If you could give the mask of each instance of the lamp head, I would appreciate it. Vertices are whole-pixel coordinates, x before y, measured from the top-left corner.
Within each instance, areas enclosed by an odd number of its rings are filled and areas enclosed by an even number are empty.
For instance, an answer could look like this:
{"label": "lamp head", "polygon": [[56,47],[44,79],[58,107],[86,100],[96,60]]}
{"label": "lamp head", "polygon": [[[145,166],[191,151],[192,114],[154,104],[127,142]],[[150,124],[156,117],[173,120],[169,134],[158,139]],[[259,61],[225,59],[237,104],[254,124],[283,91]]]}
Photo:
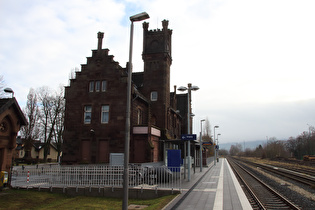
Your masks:
{"label": "lamp head", "polygon": [[130,20],[134,22],[137,21],[141,21],[149,18],[149,15],[145,12],[141,12],[143,13],[135,14],[137,15],[130,16]]}
{"label": "lamp head", "polygon": [[206,119],[202,119],[201,122],[204,122],[205,120]]}
{"label": "lamp head", "polygon": [[13,94],[12,95],[12,99],[14,96],[14,91],[10,88],[6,88],[5,87],[4,92],[9,93]]}
{"label": "lamp head", "polygon": [[10,88],[6,88],[5,87],[4,92],[9,93],[14,93],[14,91]]}
{"label": "lamp head", "polygon": [[191,89],[192,90],[194,91],[199,90],[199,87],[197,86],[192,86]]}
{"label": "lamp head", "polygon": [[219,126],[214,126],[214,128],[219,128]]}
{"label": "lamp head", "polygon": [[176,90],[182,91],[186,91],[187,89],[187,87],[181,86]]}

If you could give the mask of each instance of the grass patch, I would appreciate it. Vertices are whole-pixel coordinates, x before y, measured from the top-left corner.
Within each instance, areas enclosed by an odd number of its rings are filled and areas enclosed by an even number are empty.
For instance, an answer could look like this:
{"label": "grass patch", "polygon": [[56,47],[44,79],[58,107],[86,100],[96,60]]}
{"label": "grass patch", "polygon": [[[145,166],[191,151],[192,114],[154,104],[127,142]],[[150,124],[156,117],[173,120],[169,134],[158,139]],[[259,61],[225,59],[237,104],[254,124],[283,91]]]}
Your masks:
{"label": "grass patch", "polygon": [[[107,209],[112,210],[121,209],[122,205],[122,199],[99,197],[93,197],[81,196],[71,197],[64,194],[53,193],[47,192],[41,192],[29,190],[23,190],[11,189],[0,192],[0,209],[41,209],[59,209],[57,210],[66,209]],[[171,201],[171,200],[178,195],[171,195],[149,200],[139,200],[129,199],[129,204],[144,205],[149,206],[145,209],[161,209]]]}

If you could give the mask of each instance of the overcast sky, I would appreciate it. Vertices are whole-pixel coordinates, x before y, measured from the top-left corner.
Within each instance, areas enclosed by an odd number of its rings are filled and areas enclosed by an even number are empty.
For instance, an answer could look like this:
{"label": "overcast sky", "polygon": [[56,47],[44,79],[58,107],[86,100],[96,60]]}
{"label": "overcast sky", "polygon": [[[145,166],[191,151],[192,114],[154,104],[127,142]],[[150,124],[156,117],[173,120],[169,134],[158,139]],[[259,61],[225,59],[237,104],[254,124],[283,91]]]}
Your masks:
{"label": "overcast sky", "polygon": [[[272,137],[285,140],[291,136],[295,137],[315,124],[315,4],[314,0],[172,0],[152,0],[148,1],[132,0],[54,0],[47,1],[34,0],[0,0],[0,73],[4,78],[6,86],[12,88],[20,105],[24,107],[30,89],[45,86],[55,89],[61,84],[68,85],[70,71],[86,63],[86,57],[91,56],[91,50],[97,48],[97,31],[105,32],[102,48],[107,48],[123,68],[128,60],[130,24],[129,16],[145,11],[150,15],[149,29],[162,28],[161,20],[165,19],[169,20],[169,28],[173,30],[172,43],[171,92],[174,85],[185,86],[189,83],[199,86],[199,90],[192,93],[194,120],[193,132],[199,134],[201,119],[208,118],[212,126],[220,125],[215,134],[220,133],[219,141],[222,143],[261,140]],[[135,23],[133,60],[134,71],[143,71],[142,52],[142,23]]]}

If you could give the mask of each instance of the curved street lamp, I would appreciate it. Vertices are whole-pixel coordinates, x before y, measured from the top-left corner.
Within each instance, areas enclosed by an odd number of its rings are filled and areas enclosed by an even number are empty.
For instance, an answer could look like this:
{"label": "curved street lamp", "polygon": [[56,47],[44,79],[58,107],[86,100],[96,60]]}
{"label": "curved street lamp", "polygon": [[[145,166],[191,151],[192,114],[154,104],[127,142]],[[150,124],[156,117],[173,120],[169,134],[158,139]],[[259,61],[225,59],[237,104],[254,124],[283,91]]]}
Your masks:
{"label": "curved street lamp", "polygon": [[202,146],[203,148],[202,143],[202,122],[203,122],[206,120],[204,119],[199,122],[201,122],[201,126],[200,139],[200,172],[202,172],[203,163],[202,158]]}
{"label": "curved street lamp", "polygon": [[217,134],[217,146],[219,142],[218,140],[218,137],[222,134],[218,133],[220,134]]}
{"label": "curved street lamp", "polygon": [[130,122],[131,104],[132,74],[132,61],[133,39],[133,30],[134,26],[133,22],[140,21],[144,20],[149,18],[149,15],[145,12],[144,12],[131,16],[130,17],[131,24],[130,33],[130,38],[129,59],[128,71],[127,90],[127,98],[126,115],[125,136],[125,140],[124,161],[124,170],[123,185],[123,189],[124,193],[123,200],[122,208],[123,210],[127,210],[128,208],[128,198],[129,176],[129,159],[130,137]]}
{"label": "curved street lamp", "polygon": [[214,132],[213,141],[214,155],[214,165],[216,165],[216,155],[215,142],[215,129],[220,127],[216,125],[215,127],[214,125]]}
{"label": "curved street lamp", "polygon": [[[192,86],[191,82],[190,84],[189,82],[188,87],[181,86],[176,90],[183,91],[188,91],[188,101],[187,99],[188,105],[187,118],[188,134],[191,134],[190,124],[191,118],[191,93],[192,89],[194,91],[199,90],[199,87],[197,86]],[[190,166],[191,162],[190,153],[190,141],[187,141],[188,145],[187,148],[188,164],[187,162],[188,168],[188,181],[192,180],[191,179],[190,170],[191,170]]]}
{"label": "curved street lamp", "polygon": [[217,145],[216,143],[217,147],[217,151],[216,149],[217,153],[218,159],[217,157],[217,162],[219,162],[219,144],[218,137],[222,134],[218,133],[220,134],[217,134]]}
{"label": "curved street lamp", "polygon": [[6,88],[5,87],[4,92],[9,93],[13,94],[12,95],[12,99],[14,96],[14,91],[10,88]]}

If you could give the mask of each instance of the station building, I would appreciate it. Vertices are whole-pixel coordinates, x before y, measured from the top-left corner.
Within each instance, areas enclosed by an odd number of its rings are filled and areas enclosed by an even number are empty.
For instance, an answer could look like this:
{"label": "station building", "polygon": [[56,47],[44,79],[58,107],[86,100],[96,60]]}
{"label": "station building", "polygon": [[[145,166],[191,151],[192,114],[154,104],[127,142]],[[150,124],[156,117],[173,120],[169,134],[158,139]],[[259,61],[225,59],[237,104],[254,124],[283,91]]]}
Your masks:
{"label": "station building", "polygon": [[[97,49],[92,51],[92,56],[87,58],[86,64],[81,65],[81,71],[77,71],[74,78],[70,80],[70,85],[65,88],[65,124],[62,163],[67,164],[110,163],[115,154],[124,154],[126,114],[127,90],[127,78],[128,64],[124,67],[114,60],[114,56],[109,54],[109,49],[103,49],[102,44],[104,33],[100,32],[97,34],[98,40]],[[162,29],[149,30],[149,23],[143,22],[143,50],[142,57],[144,64],[144,71],[132,73],[131,121],[130,136],[130,163],[137,163],[160,162],[165,160],[165,142],[180,139],[181,133],[187,133],[187,94],[177,94],[175,85],[174,91],[170,93],[170,69],[172,62],[172,31],[168,27],[168,20],[162,20]]]}

